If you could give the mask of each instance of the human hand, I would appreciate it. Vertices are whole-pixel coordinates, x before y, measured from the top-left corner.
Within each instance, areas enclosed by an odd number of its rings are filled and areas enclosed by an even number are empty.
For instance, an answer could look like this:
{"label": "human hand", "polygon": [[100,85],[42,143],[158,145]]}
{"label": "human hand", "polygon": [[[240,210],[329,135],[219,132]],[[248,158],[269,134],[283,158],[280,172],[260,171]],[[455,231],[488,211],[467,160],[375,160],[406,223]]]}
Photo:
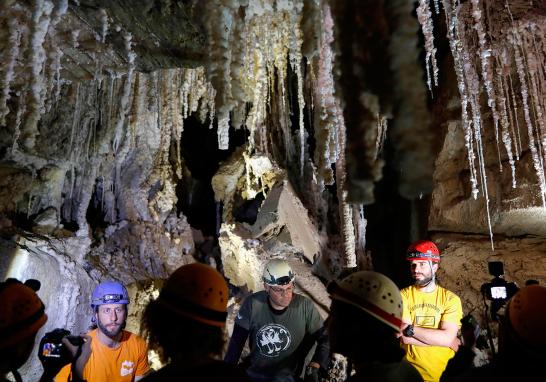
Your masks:
{"label": "human hand", "polygon": [[308,366],[305,373],[304,382],[319,382],[320,380],[319,372],[320,370],[320,365],[314,362],[311,362]]}
{"label": "human hand", "polygon": [[86,364],[91,354],[91,345],[92,339],[89,335],[83,334],[79,336],[68,336],[64,337],[62,341],[66,348],[70,353],[72,357],[72,361],[74,364],[73,372],[78,379],[83,379],[83,371]]}
{"label": "human hand", "polygon": [[71,362],[71,356],[65,347],[62,343],[62,338],[71,333],[67,330],[58,328],[46,333],[42,338],[39,344],[38,351],[38,357],[43,367],[44,372],[43,377],[44,380],[51,380],[63,367]]}
{"label": "human hand", "polygon": [[456,337],[455,338],[449,346],[450,348],[456,352],[457,352],[461,344],[460,338]]}

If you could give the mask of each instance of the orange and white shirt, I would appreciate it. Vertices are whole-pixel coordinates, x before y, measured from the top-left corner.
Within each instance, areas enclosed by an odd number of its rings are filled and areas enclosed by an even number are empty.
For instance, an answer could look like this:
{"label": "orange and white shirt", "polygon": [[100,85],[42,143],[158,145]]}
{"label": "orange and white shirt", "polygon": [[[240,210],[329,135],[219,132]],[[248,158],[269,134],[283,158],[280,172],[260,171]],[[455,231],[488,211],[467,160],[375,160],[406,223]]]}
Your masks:
{"label": "orange and white shirt", "polygon": [[[148,351],[146,343],[142,338],[130,332],[123,330],[120,345],[116,348],[111,348],[103,344],[97,337],[97,328],[87,334],[92,338],[91,347],[91,355],[84,368],[84,380],[91,382],[133,382],[135,377],[143,376],[149,371],[148,356]],[[65,382],[69,380],[71,365],[64,366],[55,378],[55,382]]]}

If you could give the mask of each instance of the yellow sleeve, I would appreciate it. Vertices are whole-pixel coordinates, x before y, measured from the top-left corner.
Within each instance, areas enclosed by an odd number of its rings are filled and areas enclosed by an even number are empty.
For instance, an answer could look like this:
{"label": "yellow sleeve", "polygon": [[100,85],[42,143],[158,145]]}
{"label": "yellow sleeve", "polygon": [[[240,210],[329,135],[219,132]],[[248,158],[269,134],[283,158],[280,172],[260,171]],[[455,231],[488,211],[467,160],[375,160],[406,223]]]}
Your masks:
{"label": "yellow sleeve", "polygon": [[460,327],[460,321],[462,318],[463,314],[462,310],[462,306],[460,298],[452,292],[448,292],[447,300],[444,311],[442,314],[441,321],[448,322],[457,323]]}
{"label": "yellow sleeve", "polygon": [[413,322],[408,308],[410,304],[408,289],[403,289],[401,292],[402,301],[403,309],[402,316],[402,320],[406,322]]}

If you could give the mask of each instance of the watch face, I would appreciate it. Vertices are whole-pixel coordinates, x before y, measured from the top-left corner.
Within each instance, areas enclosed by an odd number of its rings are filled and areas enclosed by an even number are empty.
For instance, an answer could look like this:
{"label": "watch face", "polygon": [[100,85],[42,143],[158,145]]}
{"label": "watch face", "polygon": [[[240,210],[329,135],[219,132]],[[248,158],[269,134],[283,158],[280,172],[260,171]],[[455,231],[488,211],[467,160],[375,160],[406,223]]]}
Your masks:
{"label": "watch face", "polygon": [[405,328],[404,333],[404,335],[407,337],[412,337],[414,334],[414,330],[413,325],[409,325]]}

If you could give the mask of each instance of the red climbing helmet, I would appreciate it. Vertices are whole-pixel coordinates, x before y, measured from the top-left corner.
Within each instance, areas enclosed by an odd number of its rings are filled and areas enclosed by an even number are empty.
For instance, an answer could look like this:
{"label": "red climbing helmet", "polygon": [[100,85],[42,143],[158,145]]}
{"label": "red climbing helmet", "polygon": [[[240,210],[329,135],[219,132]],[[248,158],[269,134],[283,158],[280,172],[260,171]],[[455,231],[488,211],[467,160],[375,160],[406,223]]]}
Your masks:
{"label": "red climbing helmet", "polygon": [[430,260],[436,262],[440,262],[440,253],[436,245],[431,241],[424,240],[420,240],[411,244],[408,248],[406,254],[406,259],[411,261],[412,260]]}

